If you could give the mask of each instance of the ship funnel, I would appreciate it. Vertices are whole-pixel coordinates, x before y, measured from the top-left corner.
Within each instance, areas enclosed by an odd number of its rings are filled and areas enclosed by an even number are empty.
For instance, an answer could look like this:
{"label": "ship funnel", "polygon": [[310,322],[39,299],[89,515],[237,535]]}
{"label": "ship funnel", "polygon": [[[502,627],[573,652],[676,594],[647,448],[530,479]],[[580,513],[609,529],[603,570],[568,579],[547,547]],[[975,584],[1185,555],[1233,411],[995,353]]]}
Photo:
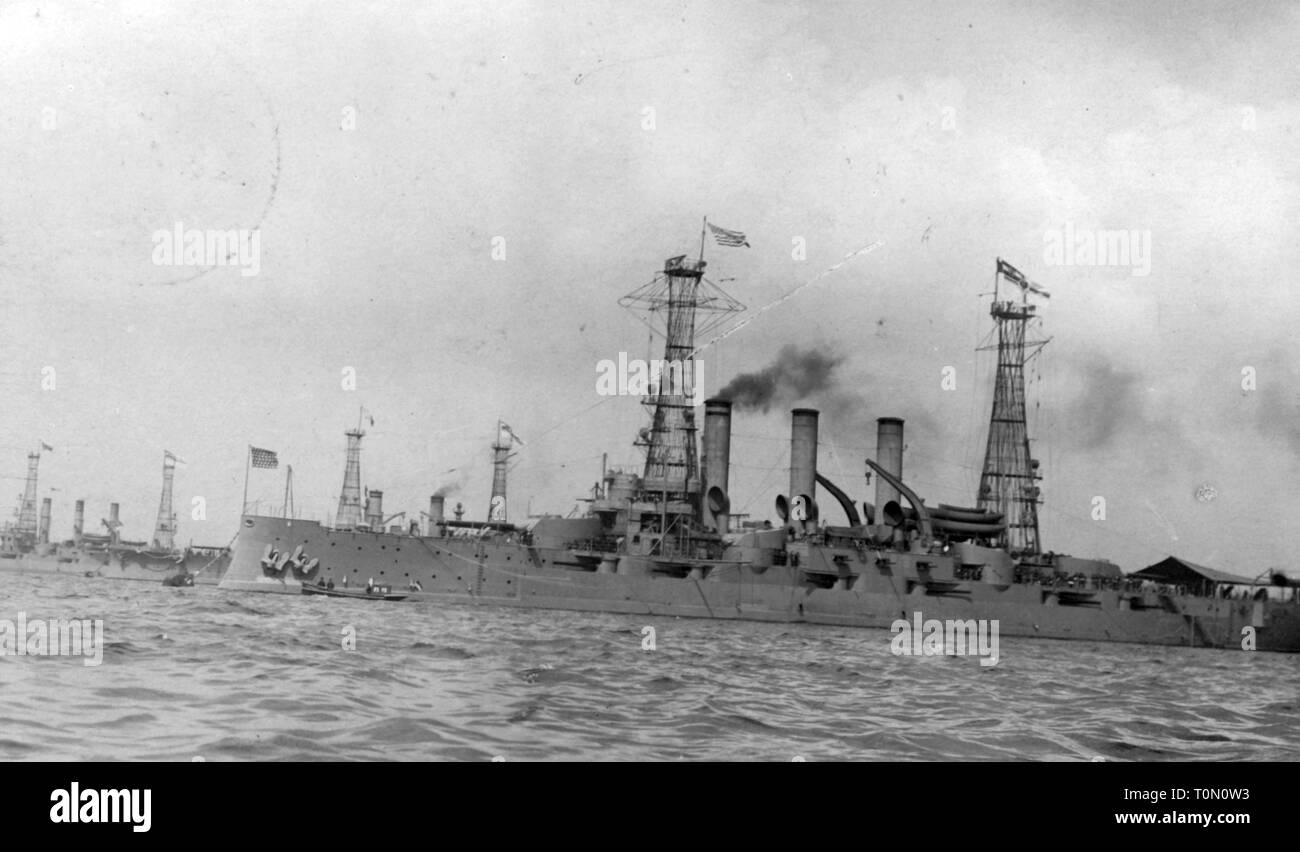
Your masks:
{"label": "ship funnel", "polygon": [[[877,419],[877,458],[882,469],[898,480],[902,480],[904,434],[904,419],[889,417],[883,417]],[[879,507],[888,522],[888,503],[899,503],[901,496],[900,491],[878,475],[876,482],[876,495],[875,506]]]}
{"label": "ship funnel", "polygon": [[438,535],[438,524],[443,522],[445,515],[445,496],[436,494],[430,497],[428,517],[428,526],[427,535],[432,536]]}
{"label": "ship funnel", "polygon": [[383,509],[382,504],[383,492],[378,490],[367,490],[366,522],[370,529],[381,532],[383,531]]}
{"label": "ship funnel", "polygon": [[48,543],[51,523],[51,516],[52,498],[43,498],[40,512],[38,530],[38,543]]}
{"label": "ship funnel", "polygon": [[716,528],[719,533],[726,533],[729,529],[729,505],[728,489],[732,402],[724,399],[710,399],[705,401],[705,413],[703,447],[703,462],[705,489],[705,497],[702,516],[705,526]]}
{"label": "ship funnel", "polygon": [[84,530],[84,518],[85,500],[76,500],[74,506],[74,515],[73,528],[74,540],[80,543]]}
{"label": "ship funnel", "polygon": [[792,413],[789,506],[790,517],[787,525],[801,533],[815,532],[817,525],[817,510],[815,500],[818,429],[819,411],[812,409],[794,409]]}
{"label": "ship funnel", "polygon": [[119,530],[121,526],[120,517],[120,503],[112,502],[109,507],[109,519],[107,523],[110,535],[110,541],[115,544],[119,541],[120,535]]}

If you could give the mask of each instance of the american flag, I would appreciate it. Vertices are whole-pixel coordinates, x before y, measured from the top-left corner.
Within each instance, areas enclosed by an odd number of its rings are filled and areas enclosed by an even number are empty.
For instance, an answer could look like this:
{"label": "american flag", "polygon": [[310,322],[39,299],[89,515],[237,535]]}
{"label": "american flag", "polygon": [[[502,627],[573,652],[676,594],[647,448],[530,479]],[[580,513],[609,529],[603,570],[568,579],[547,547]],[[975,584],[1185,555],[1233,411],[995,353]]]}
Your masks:
{"label": "american flag", "polygon": [[273,469],[278,467],[278,459],[275,451],[253,447],[250,447],[252,466],[258,468],[268,468]]}
{"label": "american flag", "polygon": [[742,232],[720,228],[709,222],[708,226],[718,244],[723,246],[736,247],[750,247],[745,234]]}

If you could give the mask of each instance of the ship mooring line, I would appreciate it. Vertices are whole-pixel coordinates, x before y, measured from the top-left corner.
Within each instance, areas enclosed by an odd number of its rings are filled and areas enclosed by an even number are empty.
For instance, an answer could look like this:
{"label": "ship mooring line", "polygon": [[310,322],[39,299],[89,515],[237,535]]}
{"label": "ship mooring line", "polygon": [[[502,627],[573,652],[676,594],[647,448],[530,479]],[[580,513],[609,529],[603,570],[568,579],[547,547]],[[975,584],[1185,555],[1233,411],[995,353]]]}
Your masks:
{"label": "ship mooring line", "polygon": [[[193,572],[194,575],[197,575],[213,565],[218,560],[222,557],[223,553],[218,553],[204,566]],[[223,552],[229,550],[239,536],[239,532],[236,532],[228,544],[222,548]]]}

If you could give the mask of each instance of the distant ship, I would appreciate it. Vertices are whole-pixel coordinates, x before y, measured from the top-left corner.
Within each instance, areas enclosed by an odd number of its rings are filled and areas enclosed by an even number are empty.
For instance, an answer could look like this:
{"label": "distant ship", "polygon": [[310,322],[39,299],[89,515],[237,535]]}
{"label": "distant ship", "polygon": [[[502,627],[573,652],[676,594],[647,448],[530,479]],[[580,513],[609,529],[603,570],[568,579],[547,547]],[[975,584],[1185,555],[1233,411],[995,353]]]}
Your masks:
{"label": "distant ship", "polygon": [[35,510],[41,449],[49,449],[44,444],[28,456],[28,478],[17,521],[0,530],[0,572],[73,574],[87,577],[154,582],[172,585],[218,585],[229,565],[230,547],[177,547],[174,542],[176,519],[172,509],[172,486],[176,456],[164,451],[163,488],[158,519],[152,541],[125,541],[120,536],[119,503],[110,503],[109,517],[101,522],[106,533],[88,533],[84,527],[85,500],[75,502],[72,539],[50,542],[51,498],[42,498],[39,516]]}
{"label": "distant ship", "polygon": [[[657,314],[665,333],[664,363],[680,368],[645,397],[651,420],[638,441],[647,455],[642,473],[604,472],[584,518],[541,517],[510,524],[506,512],[506,472],[513,434],[498,430],[489,521],[446,519],[444,496],[431,496],[426,523],[386,528],[380,491],[360,495],[360,428],[349,431],[344,485],[334,524],[244,513],[222,589],[300,594],[303,583],[356,588],[378,583],[409,592],[409,599],[585,611],[889,628],[899,619],[997,620],[1003,636],[1289,651],[1300,651],[1300,609],[1295,582],[1281,575],[1245,579],[1172,558],[1127,575],[1111,562],[1043,552],[1038,536],[1039,463],[1031,457],[1025,419],[1024,365],[1035,350],[1024,334],[1037,309],[1029,297],[1048,295],[1002,259],[997,260],[992,310],[999,356],[986,456],[975,507],[927,504],[903,477],[904,420],[890,416],[877,419],[877,460],[866,461],[875,479],[875,503],[858,504],[817,469],[818,411],[807,408],[792,410],[789,493],[776,500],[777,523],[744,522],[730,511],[729,478],[732,401],[706,400],[699,455],[693,381],[697,320],[737,304],[704,276],[703,250],[699,260],[672,257],[652,282],[623,301]],[[822,520],[818,487],[844,511],[843,523],[834,526]]]}

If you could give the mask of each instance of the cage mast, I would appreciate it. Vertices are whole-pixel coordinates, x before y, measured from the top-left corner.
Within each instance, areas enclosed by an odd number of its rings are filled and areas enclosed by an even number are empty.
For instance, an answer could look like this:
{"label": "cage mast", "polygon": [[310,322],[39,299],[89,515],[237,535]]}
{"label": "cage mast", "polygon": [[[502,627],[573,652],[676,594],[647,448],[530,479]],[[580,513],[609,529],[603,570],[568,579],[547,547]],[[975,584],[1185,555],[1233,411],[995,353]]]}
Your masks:
{"label": "cage mast", "polygon": [[[1014,555],[1031,556],[1041,553],[1037,508],[1040,501],[1038,461],[1032,458],[1026,420],[1024,367],[1048,341],[1026,341],[1026,333],[1030,323],[1036,319],[1036,306],[1028,302],[1030,292],[1048,298],[1048,293],[1024,277],[1014,266],[998,258],[991,315],[994,319],[997,343],[980,349],[996,349],[998,353],[994,394],[985,459],[980,482],[977,505],[981,510],[1001,512],[1007,525],[998,543]],[[1020,289],[1020,299],[1000,299],[999,286],[1003,280]]]}

